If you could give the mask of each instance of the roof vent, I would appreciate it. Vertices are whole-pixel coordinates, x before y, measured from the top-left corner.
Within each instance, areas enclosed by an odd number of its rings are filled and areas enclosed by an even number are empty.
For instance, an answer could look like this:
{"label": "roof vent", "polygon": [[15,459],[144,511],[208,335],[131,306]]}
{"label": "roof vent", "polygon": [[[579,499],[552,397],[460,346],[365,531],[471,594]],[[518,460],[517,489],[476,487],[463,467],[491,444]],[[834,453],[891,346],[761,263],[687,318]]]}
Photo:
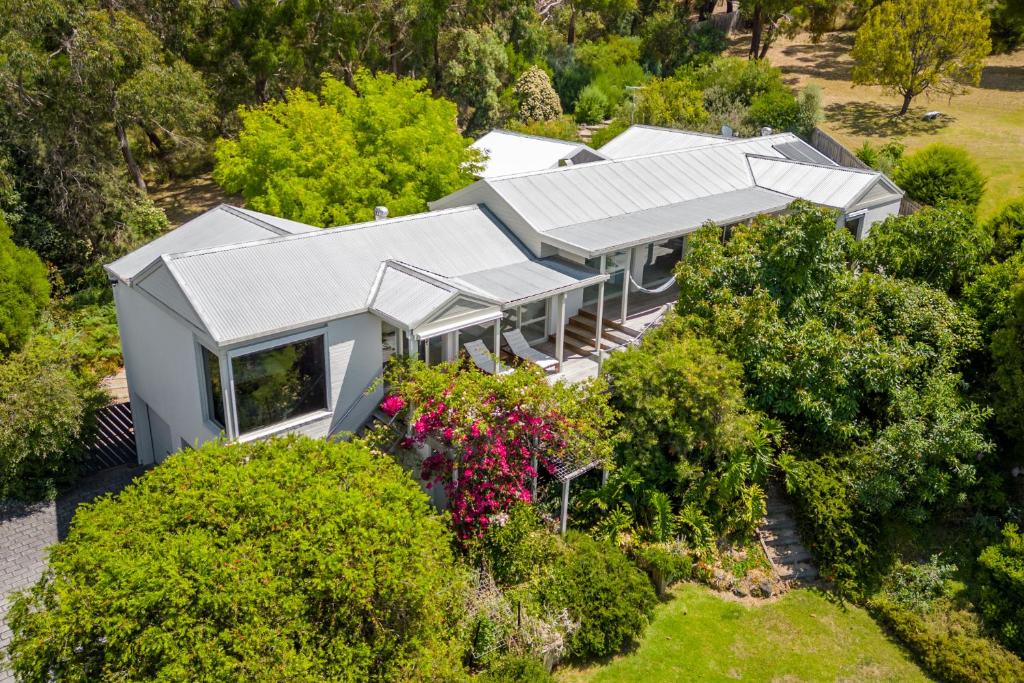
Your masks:
{"label": "roof vent", "polygon": [[771,136],[773,133],[773,129],[770,127],[762,127],[760,133],[762,137],[764,137]]}
{"label": "roof vent", "polygon": [[382,220],[387,218],[389,213],[387,206],[376,206],[374,209],[374,220]]}
{"label": "roof vent", "polygon": [[726,124],[721,126],[721,134],[723,137],[732,138],[734,135],[734,131],[732,127]]}

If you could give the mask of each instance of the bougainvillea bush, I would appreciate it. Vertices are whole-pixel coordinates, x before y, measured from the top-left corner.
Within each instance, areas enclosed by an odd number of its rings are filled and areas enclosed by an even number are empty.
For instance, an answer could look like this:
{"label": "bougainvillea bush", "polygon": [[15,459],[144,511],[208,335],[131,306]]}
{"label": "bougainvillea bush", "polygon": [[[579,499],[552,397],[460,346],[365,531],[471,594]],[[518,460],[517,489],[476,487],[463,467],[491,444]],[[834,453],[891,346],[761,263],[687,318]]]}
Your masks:
{"label": "bougainvillea bush", "polygon": [[498,376],[483,373],[459,363],[428,366],[417,360],[391,365],[385,377],[390,390],[380,407],[391,415],[403,410],[412,434],[401,444],[407,448],[429,444],[432,453],[423,461],[421,475],[429,486],[443,486],[448,496],[455,530],[463,541],[480,537],[490,524],[493,516],[507,511],[515,502],[531,502],[531,480],[542,468],[551,473],[557,462],[580,464],[609,459],[614,445],[613,412],[608,404],[607,387],[601,379],[572,385],[560,382],[550,386],[541,370],[528,365],[519,367],[509,374]]}

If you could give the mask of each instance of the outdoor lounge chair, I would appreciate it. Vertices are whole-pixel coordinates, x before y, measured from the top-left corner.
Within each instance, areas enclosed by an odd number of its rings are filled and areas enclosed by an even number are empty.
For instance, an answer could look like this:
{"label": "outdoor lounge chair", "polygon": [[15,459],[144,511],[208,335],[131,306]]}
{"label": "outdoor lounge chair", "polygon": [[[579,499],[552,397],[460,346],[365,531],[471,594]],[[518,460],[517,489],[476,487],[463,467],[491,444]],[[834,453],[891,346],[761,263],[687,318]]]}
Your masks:
{"label": "outdoor lounge chair", "polygon": [[[496,360],[481,340],[475,340],[462,344],[477,367],[484,372],[491,374],[495,374]],[[502,367],[500,374],[506,374],[513,370],[508,367]]]}
{"label": "outdoor lounge chair", "polygon": [[546,371],[552,369],[558,370],[559,362],[553,357],[533,348],[527,341],[519,329],[514,329],[504,333],[504,337],[514,355],[526,361],[532,362],[541,368]]}

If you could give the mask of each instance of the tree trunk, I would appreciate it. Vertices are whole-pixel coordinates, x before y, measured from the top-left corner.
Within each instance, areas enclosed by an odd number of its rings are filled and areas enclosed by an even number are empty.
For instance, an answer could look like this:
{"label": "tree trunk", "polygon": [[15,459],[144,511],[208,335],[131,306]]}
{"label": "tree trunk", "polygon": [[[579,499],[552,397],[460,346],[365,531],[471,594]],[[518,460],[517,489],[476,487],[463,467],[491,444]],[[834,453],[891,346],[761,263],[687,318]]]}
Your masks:
{"label": "tree trunk", "polygon": [[574,46],[576,30],[576,11],[574,6],[571,11],[569,25],[568,24],[567,44],[570,46]]}
{"label": "tree trunk", "polygon": [[268,78],[264,77],[258,77],[255,82],[255,94],[257,99],[257,103],[264,104],[268,101]]}
{"label": "tree trunk", "polygon": [[774,34],[770,32],[763,37],[761,49],[759,55],[759,59],[765,59],[770,48],[774,41]]}
{"label": "tree trunk", "polygon": [[153,147],[159,157],[163,157],[166,156],[166,150],[162,142],[156,132],[149,129],[145,129],[145,133],[150,143]]}
{"label": "tree trunk", "polygon": [[748,56],[752,59],[757,58],[760,51],[763,27],[762,8],[760,4],[755,6],[752,18],[752,30],[750,51]]}
{"label": "tree trunk", "polygon": [[914,96],[910,94],[905,93],[903,97],[903,104],[899,116],[903,116],[907,114],[909,110],[911,102]]}
{"label": "tree trunk", "polygon": [[132,154],[126,132],[124,128],[120,122],[115,121],[115,130],[119,143],[120,148],[129,172],[136,186],[145,193],[147,188],[144,178]]}

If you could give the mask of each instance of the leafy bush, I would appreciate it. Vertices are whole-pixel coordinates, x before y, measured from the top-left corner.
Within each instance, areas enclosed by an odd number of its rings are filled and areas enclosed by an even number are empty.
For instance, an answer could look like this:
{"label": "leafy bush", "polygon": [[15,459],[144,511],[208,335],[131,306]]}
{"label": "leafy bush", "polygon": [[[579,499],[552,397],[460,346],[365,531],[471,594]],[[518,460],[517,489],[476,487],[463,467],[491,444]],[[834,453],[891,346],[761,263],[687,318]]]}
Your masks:
{"label": "leafy bush", "polygon": [[866,140],[861,147],[856,150],[856,156],[863,162],[872,168],[892,177],[896,167],[903,156],[905,149],[903,144],[896,142],[888,142],[876,148]]}
{"label": "leafy bush", "polygon": [[994,388],[993,405],[997,422],[1012,440],[1018,454],[1024,453],[1024,421],[1020,420],[1024,412],[1024,267],[1012,274],[1015,278],[1005,302],[1005,323],[993,331],[990,348],[994,369],[993,378]]}
{"label": "leafy bush", "polygon": [[778,132],[787,131],[794,131],[799,128],[800,106],[795,96],[785,90],[773,90],[757,95],[753,100],[747,112],[747,123],[754,129],[769,127]]}
{"label": "leafy bush", "polygon": [[1000,261],[1005,260],[1020,250],[1024,242],[1024,199],[1017,199],[1007,204],[993,217],[986,224],[986,228],[994,241],[993,256]]}
{"label": "leafy bush", "polygon": [[575,105],[574,117],[577,122],[587,124],[594,124],[603,120],[610,104],[607,98],[600,88],[593,84],[585,87],[580,94]]}
{"label": "leafy bush", "polygon": [[515,91],[519,103],[518,114],[520,119],[525,122],[536,121],[547,121],[557,119],[562,115],[562,108],[558,97],[546,72],[537,66],[531,66],[516,80]]}
{"label": "leafy bush", "polygon": [[553,683],[554,679],[539,659],[528,655],[505,655],[494,662],[480,675],[475,680],[481,683]]}
{"label": "leafy bush", "polygon": [[0,212],[0,357],[18,349],[28,337],[49,300],[50,290],[46,267],[38,256],[30,249],[17,246],[11,239],[11,232]]}
{"label": "leafy bush", "polygon": [[456,108],[450,101],[432,98],[424,81],[359,71],[354,78],[358,93],[330,76],[324,80],[319,96],[299,90],[290,91],[286,99],[241,112],[241,129],[238,138],[218,142],[214,178],[227,190],[243,194],[250,208],[314,225],[327,226],[372,219],[373,206],[386,205],[394,216],[426,210],[426,203],[472,182],[476,156],[455,126]]}
{"label": "leafy bush", "polygon": [[1014,524],[1007,524],[1003,531],[1002,541],[983,550],[978,559],[980,570],[979,582],[981,587],[980,607],[987,622],[992,624],[1006,646],[1020,655],[1024,655],[1024,537]]}
{"label": "leafy bush", "polygon": [[606,144],[623,132],[630,126],[629,122],[624,119],[616,118],[606,126],[593,132],[590,143],[591,148],[597,149]]}
{"label": "leafy bush", "polygon": [[671,543],[646,544],[634,551],[634,560],[639,568],[646,572],[649,576],[659,597],[664,595],[668,587],[678,581],[690,578],[693,571],[693,560],[686,552],[683,546]]}
{"label": "leafy bush", "polygon": [[885,596],[872,599],[869,604],[872,612],[901,641],[911,650],[924,668],[938,679],[955,683],[1010,683],[1024,679],[1024,662],[985,636],[968,613],[957,611],[946,612],[944,619],[933,619],[900,606]]}
{"label": "leafy bush", "polygon": [[495,516],[481,543],[481,549],[491,573],[498,584],[504,586],[520,584],[533,578],[557,556],[559,551],[557,539],[542,527],[536,508],[527,504],[519,504],[510,508],[507,513]]}
{"label": "leafy bush", "polygon": [[507,122],[506,126],[510,130],[527,134],[575,142],[579,142],[578,127],[572,116],[568,115],[563,115],[555,119],[544,121],[532,121],[525,123],[514,119]]}
{"label": "leafy bush", "polygon": [[979,168],[964,149],[936,143],[904,158],[896,168],[893,179],[914,200],[932,206],[939,206],[945,203],[961,203],[973,208],[979,204],[986,185],[986,181]]}
{"label": "leafy bush", "polygon": [[32,590],[18,597],[8,616],[14,633],[10,654],[15,672],[24,680],[261,680],[272,679],[363,680],[450,679],[459,673],[458,625],[467,586],[452,556],[449,533],[420,490],[398,465],[357,445],[292,437],[244,444],[211,444],[178,453],[119,494],[78,510],[70,536],[52,549],[48,572]]}
{"label": "leafy bush", "polygon": [[727,36],[719,29],[709,24],[692,24],[688,17],[680,17],[676,11],[661,11],[650,16],[643,24],[641,30],[642,41],[640,55],[644,66],[651,72],[660,76],[670,75],[683,66],[709,61],[723,52],[728,45]]}
{"label": "leafy bush", "polygon": [[86,446],[95,434],[95,412],[105,405],[108,398],[92,374],[77,371],[78,360],[64,343],[39,337],[29,343],[26,348],[0,365],[0,498],[15,497],[30,500],[54,495],[60,486],[70,481],[77,475]]}
{"label": "leafy bush", "polygon": [[638,94],[634,119],[636,123],[659,126],[693,129],[700,129],[706,122],[709,116],[703,105],[702,94],[692,81],[682,78],[651,79]]}
{"label": "leafy bush", "polygon": [[565,608],[580,625],[569,641],[569,654],[580,659],[613,655],[639,637],[652,617],[656,598],[648,578],[616,546],[575,533],[568,536],[568,551],[555,561],[548,577],[541,582],[537,592],[541,603],[551,608]]}
{"label": "leafy bush", "polygon": [[913,563],[898,563],[891,572],[886,575],[883,590],[896,606],[922,614],[932,611],[934,601],[949,594],[948,583],[957,570],[956,565],[940,563],[938,556],[933,556],[928,562],[919,564]]}
{"label": "leafy bush", "polygon": [[856,252],[865,266],[893,277],[911,278],[932,285],[941,290],[955,295],[959,294],[966,284],[974,280],[991,253],[993,242],[987,230],[978,224],[973,213],[959,204],[941,208],[928,207],[917,213],[906,216],[890,216],[872,228],[867,239],[858,243]]}

